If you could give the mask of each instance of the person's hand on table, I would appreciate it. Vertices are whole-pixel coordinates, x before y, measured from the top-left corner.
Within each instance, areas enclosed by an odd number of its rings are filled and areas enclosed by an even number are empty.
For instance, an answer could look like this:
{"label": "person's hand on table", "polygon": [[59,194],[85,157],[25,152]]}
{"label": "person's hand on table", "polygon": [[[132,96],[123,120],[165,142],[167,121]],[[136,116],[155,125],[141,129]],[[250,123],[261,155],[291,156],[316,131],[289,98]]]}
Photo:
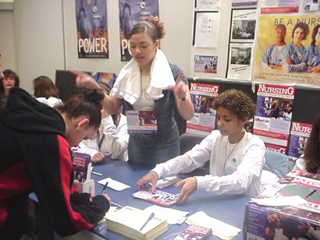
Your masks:
{"label": "person's hand on table", "polygon": [[157,173],[153,171],[151,171],[142,178],[138,180],[137,184],[137,188],[140,192],[140,190],[144,190],[146,188],[146,184],[151,183],[152,185],[152,191],[154,194],[156,190],[156,186],[158,179],[159,181],[159,177]]}
{"label": "person's hand on table", "polygon": [[179,196],[176,201],[177,204],[182,203],[186,201],[190,196],[193,193],[197,190],[197,181],[195,177],[190,177],[185,179],[184,179],[180,181],[175,184],[175,187],[179,187],[182,186],[182,188],[180,192]]}

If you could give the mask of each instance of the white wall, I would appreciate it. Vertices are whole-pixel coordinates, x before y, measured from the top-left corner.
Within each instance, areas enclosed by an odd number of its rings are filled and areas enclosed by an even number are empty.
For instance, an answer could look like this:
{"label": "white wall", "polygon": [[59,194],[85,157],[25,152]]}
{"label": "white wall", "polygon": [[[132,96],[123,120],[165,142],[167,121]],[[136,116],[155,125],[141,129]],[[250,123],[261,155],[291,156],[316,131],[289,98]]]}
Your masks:
{"label": "white wall", "polygon": [[62,15],[61,0],[15,0],[14,5],[14,18],[16,30],[17,54],[18,73],[19,73],[21,81],[21,87],[31,92],[32,92],[32,80],[40,75],[46,75],[52,79],[55,79],[55,70],[64,68],[63,38],[62,23]]}
{"label": "white wall", "polygon": [[0,13],[0,27],[1,31],[0,38],[0,46],[1,60],[2,70],[9,69],[18,72],[17,63],[16,42],[15,28],[13,12],[12,10],[3,10],[3,8],[1,8]]}

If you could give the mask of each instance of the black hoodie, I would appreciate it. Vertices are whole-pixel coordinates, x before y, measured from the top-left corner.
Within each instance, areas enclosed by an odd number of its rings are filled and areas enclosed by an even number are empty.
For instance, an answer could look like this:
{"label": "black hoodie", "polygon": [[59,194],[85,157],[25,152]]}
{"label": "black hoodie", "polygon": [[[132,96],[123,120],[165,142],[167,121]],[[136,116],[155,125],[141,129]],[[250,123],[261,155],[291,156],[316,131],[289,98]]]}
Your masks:
{"label": "black hoodie", "polygon": [[19,88],[12,88],[6,106],[0,114],[0,229],[0,239],[20,239],[23,229],[20,231],[26,220],[29,194],[34,191],[38,197],[39,203],[52,226],[59,235],[64,236],[73,234],[80,230],[90,229],[102,218],[109,207],[109,202],[102,196],[96,196],[91,202],[89,194],[72,193],[71,186],[73,181],[72,174],[72,163],[69,145],[64,137],[65,131],[65,124],[61,115],[54,109],[39,102],[24,90]]}

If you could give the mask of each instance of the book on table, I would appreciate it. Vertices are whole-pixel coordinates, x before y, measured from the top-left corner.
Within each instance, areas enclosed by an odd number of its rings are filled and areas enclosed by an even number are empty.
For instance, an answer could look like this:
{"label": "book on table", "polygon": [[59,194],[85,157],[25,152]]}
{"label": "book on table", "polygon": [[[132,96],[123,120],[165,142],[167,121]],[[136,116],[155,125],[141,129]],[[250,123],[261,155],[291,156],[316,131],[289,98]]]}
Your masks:
{"label": "book on table", "polygon": [[180,194],[175,194],[162,190],[157,189],[155,193],[152,193],[151,191],[151,187],[144,190],[139,191],[133,194],[133,197],[141,199],[148,201],[164,206],[168,207],[174,205],[179,195]]}
{"label": "book on table", "polygon": [[177,236],[173,239],[176,240],[183,240],[187,239],[202,240],[206,239],[212,235],[212,230],[209,228],[198,226],[191,224],[182,232]]}
{"label": "book on table", "polygon": [[129,206],[122,207],[124,208],[110,210],[106,213],[105,217],[107,224],[107,229],[133,239],[144,240],[155,239],[168,230],[168,225],[167,221],[151,214],[140,209]]}

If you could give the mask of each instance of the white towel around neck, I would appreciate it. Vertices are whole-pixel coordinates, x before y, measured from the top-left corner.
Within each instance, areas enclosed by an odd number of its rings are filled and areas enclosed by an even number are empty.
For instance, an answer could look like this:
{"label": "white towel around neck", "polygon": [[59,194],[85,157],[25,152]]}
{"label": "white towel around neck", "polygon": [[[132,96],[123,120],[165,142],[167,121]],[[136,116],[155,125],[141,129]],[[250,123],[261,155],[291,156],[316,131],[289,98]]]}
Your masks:
{"label": "white towel around neck", "polygon": [[[141,90],[140,67],[134,59],[131,59],[121,70],[113,87],[110,94],[113,96],[119,96],[124,99],[131,104],[134,104],[141,95]],[[158,49],[152,63],[150,73],[151,80],[150,81],[150,85],[146,91],[149,96],[154,100],[162,98],[163,96],[162,90],[166,89],[170,86],[176,84],[168,61],[166,57],[162,51]]]}

